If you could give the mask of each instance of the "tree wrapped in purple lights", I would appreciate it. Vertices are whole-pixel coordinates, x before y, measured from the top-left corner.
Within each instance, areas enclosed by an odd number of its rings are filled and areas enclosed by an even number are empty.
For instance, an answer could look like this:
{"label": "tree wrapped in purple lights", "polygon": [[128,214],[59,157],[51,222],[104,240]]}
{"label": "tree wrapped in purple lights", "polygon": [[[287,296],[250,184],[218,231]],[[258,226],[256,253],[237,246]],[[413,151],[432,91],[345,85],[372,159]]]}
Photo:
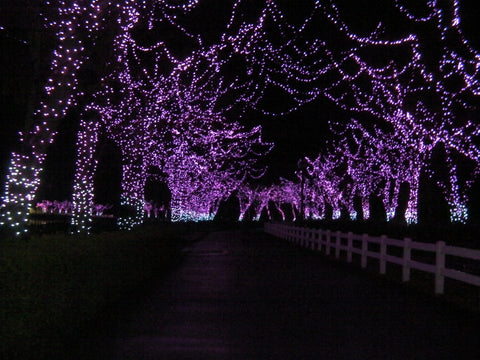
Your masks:
{"label": "tree wrapped in purple lights", "polygon": [[[155,158],[156,161],[160,160],[163,166],[162,171],[167,174],[166,182],[172,191],[171,207],[173,220],[184,220],[213,219],[221,202],[227,199],[232,191],[242,186],[248,180],[263,175],[263,169],[255,169],[256,159],[270,149],[271,145],[263,142],[261,138],[261,129],[257,127],[247,132],[238,123],[229,123],[224,120],[219,122],[210,122],[211,128],[205,128],[195,129],[193,136],[175,147],[174,153],[167,158]],[[188,140],[194,140],[193,145],[188,144]],[[219,125],[224,129],[218,129]],[[254,147],[258,148],[256,153]]]}
{"label": "tree wrapped in purple lights", "polygon": [[99,27],[99,15],[101,11],[101,0],[75,1],[50,0],[45,2],[43,18],[46,31],[53,34],[57,41],[56,47],[53,51],[50,66],[50,74],[45,84],[42,99],[33,115],[31,125],[28,131],[20,133],[20,139],[23,149],[22,153],[13,153],[8,174],[2,203],[1,224],[8,224],[19,235],[26,232],[27,218],[33,203],[40,181],[40,176],[48,147],[54,140],[56,133],[56,125],[65,115],[68,109],[75,105],[78,98],[83,95],[78,86],[78,72],[87,58],[85,44],[92,40]]}
{"label": "tree wrapped in purple lights", "polygon": [[[460,27],[460,2],[453,0],[445,6],[437,1],[427,1],[414,11],[423,14],[418,17],[398,0],[387,3],[388,12],[403,20],[399,23],[384,22],[363,36],[346,22],[342,9],[332,1],[313,1],[302,19],[293,22],[277,0],[269,0],[255,6],[244,0],[233,0],[217,33],[207,32],[204,25],[191,21],[207,2],[198,0],[172,1],[46,1],[50,14],[46,24],[54,30],[58,45],[52,54],[51,73],[46,85],[44,98],[35,114],[32,129],[21,138],[26,150],[21,154],[13,154],[2,207],[2,223],[9,223],[19,233],[24,232],[29,208],[33,203],[48,144],[54,140],[56,124],[84,93],[78,87],[78,73],[88,57],[87,45],[94,43],[100,29],[107,28],[112,32],[112,55],[101,81],[101,88],[84,110],[77,141],[79,151],[73,198],[74,207],[72,223],[78,231],[89,231],[94,200],[93,178],[96,169],[95,152],[100,134],[105,134],[120,146],[123,164],[122,203],[133,211],[119,219],[120,226],[128,228],[143,221],[144,191],[149,166],[159,168],[172,193],[172,212],[174,219],[211,218],[221,202],[235,189],[239,191],[242,218],[248,207],[257,206],[257,214],[271,202],[285,218],[281,204],[290,203],[293,209],[303,208],[310,217],[324,216],[326,203],[333,207],[334,219],[344,209],[355,218],[354,197],[361,197],[364,218],[369,216],[368,195],[380,191],[390,220],[398,204],[398,192],[402,182],[411,185],[406,216],[408,222],[416,222],[419,176],[429,167],[434,150],[444,149],[449,177],[437,181],[450,205],[452,221],[467,221],[466,192],[478,174],[480,151],[473,139],[480,133],[478,125],[464,110],[469,109],[479,94],[480,55],[463,36]],[[259,126],[248,129],[235,120],[249,109],[272,115],[285,114],[319,98],[327,98],[345,111],[366,114],[373,126],[359,121],[343,124],[345,139],[335,144],[339,148],[310,161],[309,178],[303,186],[283,179],[279,185],[250,191],[245,188],[248,179],[261,176],[263,169],[256,169],[256,160],[270,149],[271,145],[262,141]],[[289,100],[283,108],[267,109],[262,101],[272,88],[278,90]],[[458,176],[460,161],[471,162],[471,171],[464,179]],[[181,48],[170,40],[173,33]],[[431,37],[435,37],[436,45],[432,52]],[[420,34],[429,30],[428,40]],[[94,121],[93,110],[101,117]]]}
{"label": "tree wrapped in purple lights", "polygon": [[369,217],[368,201],[369,196],[376,193],[380,196],[386,212],[387,220],[392,220],[397,214],[399,192],[402,184],[409,184],[409,197],[405,217],[406,223],[417,223],[418,192],[420,173],[426,162],[423,144],[418,138],[412,137],[396,128],[397,132],[392,133],[381,129],[374,124],[370,130],[353,118],[348,125],[346,131],[339,134],[344,137],[336,143],[336,151],[334,152],[346,168],[346,175],[350,180],[350,196],[342,196],[350,201],[346,204],[352,215],[353,203],[353,197],[358,196],[362,204],[364,220]]}
{"label": "tree wrapped in purple lights", "polygon": [[[396,9],[406,18],[406,34],[398,40],[381,40],[382,32],[376,31],[367,37],[361,37],[351,32],[349,26],[341,20],[340,12],[332,2],[326,16],[348,37],[359,44],[353,60],[360,70],[354,74],[353,83],[334,100],[344,109],[373,115],[379,124],[369,132],[357,121],[344,125],[350,131],[360,133],[360,137],[348,136],[356,141],[356,147],[367,146],[371,154],[366,153],[361,156],[373,171],[383,178],[383,199],[389,220],[394,216],[400,184],[405,182],[410,185],[410,197],[406,214],[407,222],[416,222],[419,176],[430,164],[434,150],[443,147],[448,168],[448,178],[436,181],[442,189],[449,204],[452,221],[466,222],[468,216],[466,206],[467,199],[466,192],[478,174],[480,151],[474,139],[479,133],[479,126],[464,109],[472,109],[473,97],[478,95],[478,74],[480,67],[480,54],[470,46],[460,30],[459,1],[453,1],[446,7],[435,1],[425,3],[426,17],[413,16],[399,1],[395,1]],[[361,51],[370,48],[392,47],[403,46],[408,59],[401,61],[390,57],[390,52],[383,52],[385,59],[383,67],[369,65],[370,59]],[[471,163],[470,177],[459,183],[455,161],[463,158]],[[431,31],[427,40],[414,32],[423,26],[427,26]],[[432,49],[432,36],[437,41],[438,49]],[[346,141],[339,150],[345,152]],[[364,175],[354,177],[359,181]]]}
{"label": "tree wrapped in purple lights", "polygon": [[[228,110],[217,105],[229,90],[239,91],[238,81],[226,82],[223,75],[219,74],[219,67],[226,62],[217,59],[218,45],[204,51],[195,51],[183,60],[175,59],[160,43],[148,49],[138,45],[130,33],[140,19],[140,11],[130,6],[123,13],[120,32],[115,41],[115,49],[117,64],[113,73],[104,79],[104,88],[95,95],[95,102],[89,107],[100,113],[106,134],[121,146],[123,158],[122,204],[133,207],[133,215],[118,220],[121,228],[128,228],[142,221],[145,182],[148,167],[156,167],[165,175],[163,180],[170,188],[172,195],[172,220],[212,219],[221,201],[234,189],[238,187],[247,179],[261,176],[264,170],[254,168],[257,159],[271,149],[271,144],[264,143],[261,138],[261,127],[256,127],[249,131],[237,122],[227,120],[223,114]],[[92,171],[88,170],[76,177],[79,183],[93,183]],[[155,64],[161,64],[173,70],[164,75],[156,68],[149,67],[148,55]],[[88,209],[94,198],[91,194],[88,202],[77,202],[78,207]],[[81,146],[91,148],[94,143],[84,142]],[[76,227],[83,232],[85,220]]]}

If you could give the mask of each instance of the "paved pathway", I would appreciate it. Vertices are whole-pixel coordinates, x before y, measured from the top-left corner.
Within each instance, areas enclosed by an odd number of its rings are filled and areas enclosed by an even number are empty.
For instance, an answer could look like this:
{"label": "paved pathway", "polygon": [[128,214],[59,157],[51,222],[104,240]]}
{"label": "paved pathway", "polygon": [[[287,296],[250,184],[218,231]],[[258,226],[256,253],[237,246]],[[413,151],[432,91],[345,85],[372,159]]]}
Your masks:
{"label": "paved pathway", "polygon": [[480,359],[480,326],[478,319],[399,286],[324,260],[319,255],[295,248],[260,232],[227,231],[212,233],[188,249],[183,263],[165,278],[159,280],[136,302],[118,309],[108,329],[89,342],[85,357],[92,358],[92,352],[101,360],[140,359],[330,359],[366,360],[461,359]]}

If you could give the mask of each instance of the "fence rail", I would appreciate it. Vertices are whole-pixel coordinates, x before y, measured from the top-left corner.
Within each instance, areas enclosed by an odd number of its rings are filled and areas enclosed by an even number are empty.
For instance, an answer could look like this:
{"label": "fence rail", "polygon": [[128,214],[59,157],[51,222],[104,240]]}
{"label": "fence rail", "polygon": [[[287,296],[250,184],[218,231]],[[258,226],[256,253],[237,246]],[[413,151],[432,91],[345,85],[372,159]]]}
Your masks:
{"label": "fence rail", "polygon": [[[329,230],[314,229],[279,223],[265,223],[265,232],[312,250],[322,251],[329,256],[334,250],[334,256],[338,259],[343,251],[346,256],[347,262],[352,262],[352,254],[360,255],[360,262],[362,269],[367,267],[368,258],[375,258],[379,260],[379,272],[385,275],[387,263],[393,263],[402,266],[402,281],[406,282],[410,280],[410,274],[412,269],[434,274],[435,278],[435,294],[444,294],[445,277],[480,287],[480,276],[459,270],[446,267],[446,256],[475,260],[480,260],[480,250],[470,249],[446,245],[442,240],[433,244],[429,243],[415,242],[408,238],[402,240],[389,238],[385,235],[379,236],[370,236],[366,234],[343,233],[339,231],[333,232]],[[427,254],[421,261],[412,259],[412,250],[423,252]]]}

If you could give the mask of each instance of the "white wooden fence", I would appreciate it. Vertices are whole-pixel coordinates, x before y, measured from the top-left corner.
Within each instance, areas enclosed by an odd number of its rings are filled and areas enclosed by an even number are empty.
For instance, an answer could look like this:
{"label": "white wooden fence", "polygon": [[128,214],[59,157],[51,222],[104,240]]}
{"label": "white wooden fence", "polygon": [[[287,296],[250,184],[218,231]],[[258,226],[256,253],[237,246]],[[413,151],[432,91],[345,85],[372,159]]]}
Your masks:
{"label": "white wooden fence", "polygon": [[[368,258],[374,258],[379,259],[379,273],[386,274],[386,266],[388,262],[402,266],[402,280],[405,282],[410,280],[410,270],[414,269],[434,274],[435,278],[435,293],[444,294],[444,281],[446,277],[477,286],[480,286],[480,276],[446,267],[446,256],[452,256],[469,259],[480,260],[480,250],[469,249],[447,245],[442,240],[435,243],[429,243],[415,242],[408,238],[401,240],[388,238],[384,235],[377,237],[366,234],[358,235],[351,232],[343,233],[339,231],[333,232],[329,230],[313,229],[280,223],[265,223],[264,230],[265,232],[312,250],[324,251],[326,255],[334,254],[336,258],[340,258],[341,252],[346,253],[346,262],[352,262],[352,254],[359,254],[362,269],[366,267]],[[412,259],[412,250],[418,250],[428,253],[433,260],[429,263]],[[396,247],[401,255],[397,256],[391,254],[391,247]],[[369,248],[369,244],[378,244],[375,251]]]}

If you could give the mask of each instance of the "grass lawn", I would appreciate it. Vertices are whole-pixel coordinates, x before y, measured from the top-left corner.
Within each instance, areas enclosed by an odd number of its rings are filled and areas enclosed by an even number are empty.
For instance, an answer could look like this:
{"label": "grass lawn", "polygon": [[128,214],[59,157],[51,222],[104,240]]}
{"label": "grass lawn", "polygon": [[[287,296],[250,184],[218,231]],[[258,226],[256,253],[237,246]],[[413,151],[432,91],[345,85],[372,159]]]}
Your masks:
{"label": "grass lawn", "polygon": [[109,304],[118,300],[127,293],[152,276],[155,272],[166,268],[172,259],[179,256],[179,251],[183,242],[181,236],[193,231],[192,226],[165,225],[154,227],[142,227],[131,232],[106,232],[89,236],[66,236],[61,234],[33,237],[28,240],[10,239],[0,239],[0,358],[5,360],[10,359],[48,359],[57,358],[68,349],[64,349],[64,339],[69,337],[97,316]]}

